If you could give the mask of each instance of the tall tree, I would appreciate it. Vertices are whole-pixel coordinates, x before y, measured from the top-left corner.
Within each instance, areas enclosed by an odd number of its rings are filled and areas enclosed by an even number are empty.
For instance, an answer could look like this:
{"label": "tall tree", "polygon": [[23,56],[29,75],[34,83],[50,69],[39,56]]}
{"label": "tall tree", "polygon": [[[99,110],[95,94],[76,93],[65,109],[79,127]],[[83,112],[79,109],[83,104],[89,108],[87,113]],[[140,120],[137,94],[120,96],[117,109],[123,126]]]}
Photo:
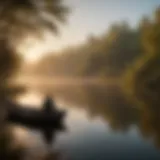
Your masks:
{"label": "tall tree", "polygon": [[45,32],[46,31],[50,31],[53,33],[57,33],[58,29],[59,22],[64,22],[66,18],[66,13],[68,12],[68,8],[65,5],[62,0],[0,0],[0,63],[0,84],[5,84],[1,82],[4,82],[9,79],[9,78],[12,72],[13,74],[16,68],[17,70],[19,59],[19,58],[17,54],[17,47],[28,35],[33,36],[37,36],[37,38],[42,37]]}

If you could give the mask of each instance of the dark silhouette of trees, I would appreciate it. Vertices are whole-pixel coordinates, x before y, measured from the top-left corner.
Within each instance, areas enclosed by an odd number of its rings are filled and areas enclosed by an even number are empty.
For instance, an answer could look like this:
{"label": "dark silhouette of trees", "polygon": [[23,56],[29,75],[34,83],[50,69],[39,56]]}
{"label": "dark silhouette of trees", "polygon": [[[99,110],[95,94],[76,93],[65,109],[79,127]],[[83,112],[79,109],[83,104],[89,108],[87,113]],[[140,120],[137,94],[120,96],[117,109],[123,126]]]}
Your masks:
{"label": "dark silhouette of trees", "polygon": [[15,74],[17,70],[20,66],[21,59],[22,59],[18,53],[17,49],[23,42],[27,36],[30,36],[38,38],[43,38],[44,33],[49,31],[54,33],[58,33],[58,28],[59,22],[64,22],[66,18],[66,13],[68,12],[68,8],[65,5],[62,0],[38,0],[34,1],[30,0],[4,0],[6,1],[1,0],[0,3],[0,88],[5,88],[5,86],[11,78]]}
{"label": "dark silhouette of trees", "polygon": [[22,0],[24,1],[18,0],[8,0],[4,1],[0,0],[0,6],[1,15],[0,13],[1,19],[1,30],[5,31],[4,34],[7,34],[7,38],[9,35],[14,36],[20,36],[20,37],[24,36],[29,33],[29,34],[33,34],[37,33],[39,34],[43,33],[43,29],[48,29],[53,31],[57,31],[57,24],[58,26],[57,20],[62,22],[64,21],[66,17],[66,13],[68,12],[68,8],[64,5],[62,0],[39,0],[35,1],[29,0]]}

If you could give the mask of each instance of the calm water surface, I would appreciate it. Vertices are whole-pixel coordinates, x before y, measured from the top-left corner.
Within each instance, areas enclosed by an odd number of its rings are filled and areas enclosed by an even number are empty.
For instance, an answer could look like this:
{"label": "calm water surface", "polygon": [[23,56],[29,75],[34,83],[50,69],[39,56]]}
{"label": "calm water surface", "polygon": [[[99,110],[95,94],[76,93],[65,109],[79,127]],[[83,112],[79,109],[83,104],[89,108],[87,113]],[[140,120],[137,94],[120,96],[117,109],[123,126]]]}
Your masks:
{"label": "calm water surface", "polygon": [[79,86],[48,87],[46,86],[40,89],[35,88],[31,91],[19,98],[20,103],[25,104],[30,104],[39,107],[43,100],[44,95],[48,93],[52,96],[58,106],[68,112],[64,122],[66,127],[65,132],[58,132],[53,140],[51,148],[45,144],[42,132],[28,129],[24,127],[14,126],[13,129],[16,136],[17,142],[23,143],[27,149],[27,154],[33,156],[36,150],[39,154],[51,150],[59,153],[64,159],[77,160],[153,160],[160,160],[160,122],[159,113],[153,109],[151,110],[147,109],[142,111],[139,106],[137,106],[129,101],[120,88],[113,86],[107,87],[102,85],[100,86]]}

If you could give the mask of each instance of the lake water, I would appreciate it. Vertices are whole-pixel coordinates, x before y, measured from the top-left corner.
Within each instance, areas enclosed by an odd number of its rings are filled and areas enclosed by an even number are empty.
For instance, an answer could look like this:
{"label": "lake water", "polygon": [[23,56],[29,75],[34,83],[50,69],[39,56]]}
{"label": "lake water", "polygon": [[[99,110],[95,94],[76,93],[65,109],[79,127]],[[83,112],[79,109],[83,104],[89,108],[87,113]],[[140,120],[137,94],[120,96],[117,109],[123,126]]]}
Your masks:
{"label": "lake water", "polygon": [[52,144],[50,147],[45,143],[42,132],[37,130],[32,130],[23,126],[13,126],[16,141],[23,144],[26,148],[26,154],[29,159],[37,157],[44,153],[47,153],[48,151],[57,153],[56,159],[83,160],[160,160],[160,122],[159,113],[153,109],[146,108],[146,110],[141,110],[139,106],[132,103],[119,87],[115,86],[95,85],[83,85],[81,86],[71,85],[69,86],[56,86],[52,87],[48,86],[41,87],[35,87],[35,88],[19,98],[19,102],[23,104],[31,104],[31,106],[39,107],[43,101],[44,95],[49,94],[53,97],[58,107],[67,111],[67,114],[64,122],[67,129],[63,132],[57,132],[52,140]]}

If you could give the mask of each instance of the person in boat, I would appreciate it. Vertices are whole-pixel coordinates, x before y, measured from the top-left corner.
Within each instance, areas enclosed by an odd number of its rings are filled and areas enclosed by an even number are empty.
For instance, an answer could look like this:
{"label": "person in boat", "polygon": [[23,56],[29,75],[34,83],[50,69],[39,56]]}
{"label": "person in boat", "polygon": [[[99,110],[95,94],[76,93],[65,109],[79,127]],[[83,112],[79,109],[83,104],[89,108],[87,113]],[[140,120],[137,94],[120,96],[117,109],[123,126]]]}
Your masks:
{"label": "person in boat", "polygon": [[48,96],[45,98],[45,100],[43,106],[45,112],[49,113],[52,112],[52,113],[55,112],[56,114],[56,107],[54,102],[52,98]]}
{"label": "person in boat", "polygon": [[66,113],[65,111],[60,111],[56,109],[56,106],[54,102],[53,98],[49,97],[51,96],[46,96],[43,106],[43,110],[46,114],[50,114],[50,113],[55,115],[56,116],[60,117],[58,118],[60,119],[64,117]]}

